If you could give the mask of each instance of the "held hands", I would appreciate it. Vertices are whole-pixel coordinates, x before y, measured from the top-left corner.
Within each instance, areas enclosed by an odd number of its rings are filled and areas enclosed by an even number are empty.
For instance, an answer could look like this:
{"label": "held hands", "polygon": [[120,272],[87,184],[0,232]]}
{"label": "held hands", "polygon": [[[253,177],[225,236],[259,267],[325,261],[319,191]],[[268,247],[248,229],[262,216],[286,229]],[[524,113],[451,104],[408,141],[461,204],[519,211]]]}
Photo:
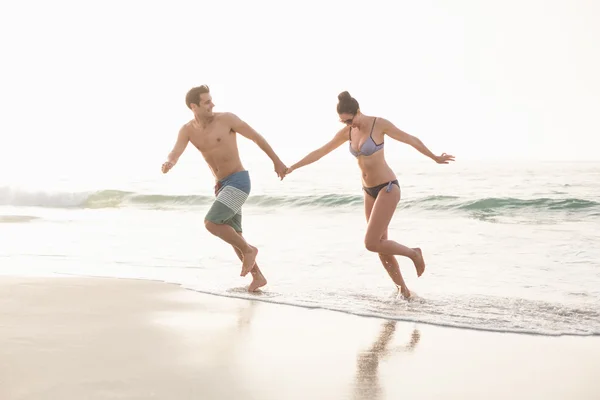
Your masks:
{"label": "held hands", "polygon": [[454,161],[454,156],[446,154],[447,153],[441,153],[443,154],[439,156],[435,156],[434,161],[439,164],[448,164],[450,160],[451,161]]}
{"label": "held hands", "polygon": [[284,178],[294,170],[295,169],[292,165],[292,167],[288,167],[286,170],[284,174],[281,178],[282,181],[283,179]]}
{"label": "held hands", "polygon": [[286,166],[281,160],[276,160],[278,161],[274,162],[274,169],[278,177],[279,177],[282,181],[285,176],[287,172],[288,168]]}
{"label": "held hands", "polygon": [[283,168],[283,172],[281,174],[277,171],[277,167],[276,169],[277,174],[278,172],[278,177],[282,180],[295,169],[294,166],[288,167],[284,167],[286,166],[282,164],[284,169]]}

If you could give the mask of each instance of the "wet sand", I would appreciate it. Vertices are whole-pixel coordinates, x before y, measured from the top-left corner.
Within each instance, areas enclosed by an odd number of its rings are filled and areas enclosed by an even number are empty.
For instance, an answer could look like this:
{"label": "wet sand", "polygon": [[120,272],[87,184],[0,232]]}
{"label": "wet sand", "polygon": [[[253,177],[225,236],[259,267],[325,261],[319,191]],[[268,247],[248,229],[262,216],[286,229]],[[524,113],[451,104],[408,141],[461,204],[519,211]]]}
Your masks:
{"label": "wet sand", "polygon": [[206,295],[161,282],[96,278],[36,278],[0,277],[0,400],[71,399],[299,399],[566,399],[600,399],[600,337],[551,337],[474,331],[361,317],[339,313]]}

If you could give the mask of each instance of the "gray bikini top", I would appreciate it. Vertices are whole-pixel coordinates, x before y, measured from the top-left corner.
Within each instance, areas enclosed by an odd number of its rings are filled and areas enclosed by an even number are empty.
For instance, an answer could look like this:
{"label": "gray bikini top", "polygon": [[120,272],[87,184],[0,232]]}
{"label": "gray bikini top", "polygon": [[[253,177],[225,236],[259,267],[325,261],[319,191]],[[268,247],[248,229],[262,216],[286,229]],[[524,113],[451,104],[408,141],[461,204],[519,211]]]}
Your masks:
{"label": "gray bikini top", "polygon": [[359,155],[369,156],[380,150],[384,147],[384,141],[380,144],[376,144],[372,136],[373,129],[377,118],[375,118],[373,122],[372,128],[368,139],[362,145],[358,152],[352,148],[351,135],[352,127],[350,127],[349,136],[349,149],[352,155],[356,157],[361,156]]}

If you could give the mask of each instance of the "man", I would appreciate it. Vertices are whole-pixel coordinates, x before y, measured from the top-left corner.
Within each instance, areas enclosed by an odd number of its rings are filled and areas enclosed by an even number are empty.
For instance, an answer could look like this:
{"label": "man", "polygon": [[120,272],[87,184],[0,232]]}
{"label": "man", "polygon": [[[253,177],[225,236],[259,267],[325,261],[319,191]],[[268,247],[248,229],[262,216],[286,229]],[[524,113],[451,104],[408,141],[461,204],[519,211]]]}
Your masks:
{"label": "man", "polygon": [[259,249],[247,243],[242,235],[241,216],[241,209],[249,195],[251,187],[249,174],[241,164],[237,143],[237,133],[255,142],[272,160],[278,177],[283,178],[287,169],[265,139],[245,122],[232,113],[213,113],[214,104],[208,86],[204,85],[190,89],[186,96],[186,103],[195,117],[180,129],[176,142],[166,161],[162,166],[162,172],[166,173],[175,165],[190,141],[199,150],[210,168],[216,180],[215,191],[216,199],[205,217],[205,226],[208,231],[231,245],[242,262],[241,276],[246,276],[249,271],[253,279],[247,290],[254,291],[267,284],[266,280],[255,261]]}

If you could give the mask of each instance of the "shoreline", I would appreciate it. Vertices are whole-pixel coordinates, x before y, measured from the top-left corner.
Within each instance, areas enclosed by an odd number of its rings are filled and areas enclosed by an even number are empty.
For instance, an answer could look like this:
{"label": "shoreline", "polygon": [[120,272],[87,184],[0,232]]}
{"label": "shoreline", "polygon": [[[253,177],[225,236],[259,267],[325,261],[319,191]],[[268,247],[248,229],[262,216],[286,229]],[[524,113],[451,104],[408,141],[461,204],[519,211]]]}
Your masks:
{"label": "shoreline", "polygon": [[539,337],[569,337],[578,338],[595,337],[600,338],[600,333],[580,334],[565,333],[557,334],[527,331],[506,330],[454,325],[408,319],[402,319],[381,315],[361,313],[338,309],[315,306],[311,306],[287,302],[281,302],[269,300],[269,297],[261,298],[261,292],[240,292],[241,295],[216,293],[187,287],[180,283],[148,278],[125,277],[94,275],[85,275],[62,273],[49,273],[46,275],[22,275],[12,274],[4,275],[0,274],[0,282],[5,278],[9,278],[38,279],[42,278],[55,279],[98,279],[132,281],[149,282],[168,285],[174,288],[188,291],[205,296],[213,296],[224,299],[230,299],[244,301],[254,301],[279,306],[290,307],[308,310],[317,310],[362,318],[372,318],[380,321],[387,320],[403,323],[415,324],[443,329],[452,329],[485,333],[500,334],[509,334]]}
{"label": "shoreline", "polygon": [[547,336],[486,332],[364,317],[321,309],[312,309],[198,293],[175,284],[138,279],[61,276],[49,278],[0,276],[0,340],[5,345],[0,348],[0,399],[146,399],[227,399],[242,396],[253,399],[301,399],[312,398],[345,399],[445,398],[450,399],[563,398],[596,399],[600,396],[600,384],[596,377],[600,367],[600,337]]}

